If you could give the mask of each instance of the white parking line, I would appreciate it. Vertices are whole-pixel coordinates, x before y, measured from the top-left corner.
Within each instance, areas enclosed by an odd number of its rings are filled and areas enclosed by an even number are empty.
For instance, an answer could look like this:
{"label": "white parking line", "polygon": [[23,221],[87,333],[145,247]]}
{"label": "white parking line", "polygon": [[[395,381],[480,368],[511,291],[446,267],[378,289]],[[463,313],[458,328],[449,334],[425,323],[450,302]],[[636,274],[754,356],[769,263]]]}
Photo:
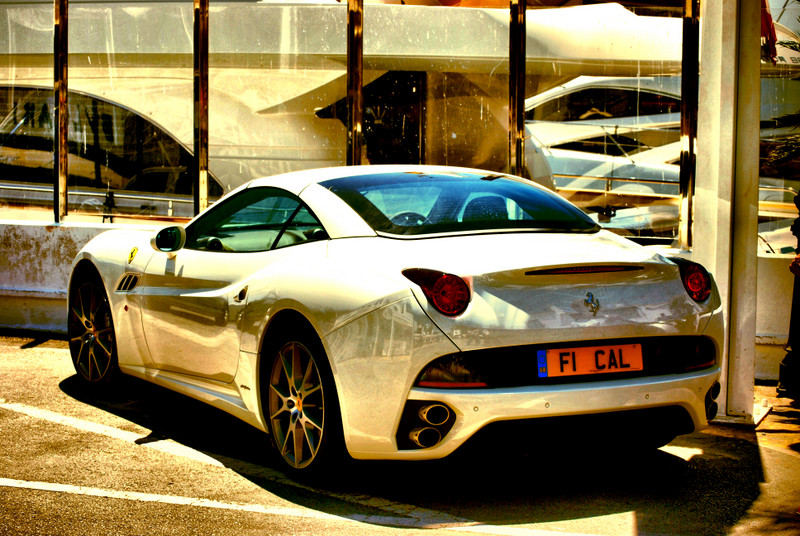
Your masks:
{"label": "white parking line", "polygon": [[[0,487],[64,493],[76,495],[185,506],[220,509],[290,517],[348,522],[356,522],[377,525],[406,527],[415,526],[412,520],[400,518],[380,516],[370,516],[355,514],[344,516],[338,516],[308,509],[277,507],[269,507],[257,504],[246,504],[228,503],[200,498],[111,490],[82,486],[75,486],[55,483],[27,481],[12,479],[0,478]],[[470,526],[446,527],[438,527],[453,531],[508,536],[592,536],[584,534],[547,531],[510,527],[498,527],[487,525],[475,524]]]}
{"label": "white parking line", "polygon": [[359,522],[377,525],[427,529],[444,529],[453,531],[504,536],[594,536],[590,534],[554,531],[508,526],[492,526],[411,505],[365,495],[357,495],[331,492],[310,487],[291,480],[271,469],[229,458],[215,458],[170,440],[142,441],[148,438],[139,434],[29,406],[0,400],[0,408],[81,430],[99,434],[163,452],[220,467],[227,467],[243,475],[259,477],[306,490],[316,494],[403,516],[370,516],[358,514],[336,516],[312,510],[268,507],[261,505],[248,505],[228,503],[197,498],[108,490],[88,487],[0,478],[0,487],[9,487],[148,502],[214,508],[297,517]]}
{"label": "white parking line", "polygon": [[55,483],[37,482],[0,478],[0,486],[13,488],[56,492],[86,496],[129,500],[134,501],[212,508],[286,516],[319,519],[334,519],[343,520],[341,517],[305,509],[270,507],[260,505],[227,503],[206,499],[167,495],[111,490],[81,486],[75,486]]}

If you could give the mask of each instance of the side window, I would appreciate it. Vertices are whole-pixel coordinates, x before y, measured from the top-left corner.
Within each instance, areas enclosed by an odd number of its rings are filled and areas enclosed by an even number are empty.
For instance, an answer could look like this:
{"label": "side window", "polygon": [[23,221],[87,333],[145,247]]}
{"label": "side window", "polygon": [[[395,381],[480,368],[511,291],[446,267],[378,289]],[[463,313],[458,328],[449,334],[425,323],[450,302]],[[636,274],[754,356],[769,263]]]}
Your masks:
{"label": "side window", "polygon": [[307,207],[297,198],[285,191],[275,188],[249,188],[217,204],[203,216],[187,228],[187,248],[210,251],[241,252],[259,252],[293,245],[327,237],[320,223]]}
{"label": "side window", "polygon": [[327,234],[320,223],[305,205],[301,205],[290,220],[282,237],[276,247],[282,247],[285,245],[328,238]]}

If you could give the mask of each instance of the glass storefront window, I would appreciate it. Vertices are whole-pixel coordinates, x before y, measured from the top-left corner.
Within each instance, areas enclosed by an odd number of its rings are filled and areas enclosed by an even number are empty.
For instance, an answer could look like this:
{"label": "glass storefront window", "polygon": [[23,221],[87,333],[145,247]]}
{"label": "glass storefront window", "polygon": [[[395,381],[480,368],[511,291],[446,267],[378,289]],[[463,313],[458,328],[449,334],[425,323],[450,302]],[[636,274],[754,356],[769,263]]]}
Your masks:
{"label": "glass storefront window", "polygon": [[[191,198],[193,185],[192,156],[189,151],[152,121],[118,105],[99,98],[72,92],[69,96],[68,164],[69,212],[102,214],[107,218],[118,216],[191,216],[184,206]],[[16,128],[4,130],[2,150],[8,157],[0,165],[4,180],[20,185],[26,184],[34,186],[45,194],[44,203],[52,203],[53,165],[53,89],[16,87],[12,90],[0,88],[0,99],[15,103],[7,117],[16,118]],[[211,194],[221,195],[221,186],[212,182]]]}
{"label": "glass storefront window", "polygon": [[800,78],[800,38],[797,33],[800,28],[800,21],[781,16],[784,11],[773,7],[773,16],[793,25],[788,27],[776,21],[775,27],[777,40],[774,63],[767,58],[762,63],[759,182],[759,252],[767,254],[794,253],[798,241],[789,228],[798,215],[795,199],[800,191]]}
{"label": "glass storefront window", "polygon": [[609,3],[552,9],[530,9],[527,16],[529,41],[528,60],[528,89],[525,112],[529,161],[544,160],[552,175],[558,192],[582,208],[606,228],[623,235],[672,240],[678,235],[680,179],[682,9],[673,7],[627,7]]}
{"label": "glass storefront window", "polygon": [[[525,166],[520,174],[553,188],[591,214],[601,224],[623,235],[672,239],[677,236],[679,199],[682,7],[602,3],[549,8],[547,1],[527,12],[527,53],[525,95]],[[192,2],[72,2],[69,13],[69,212],[111,217],[190,217],[194,184],[192,62],[193,47]],[[346,164],[347,146],[347,3],[231,2],[210,3],[209,144],[209,195],[212,200],[252,178],[298,169]],[[509,4],[479,0],[457,6],[417,5],[367,0],[364,11],[363,132],[362,164],[419,163],[475,167],[493,171],[509,171]],[[7,60],[0,67],[0,203],[52,209],[53,93],[53,5],[49,1],[0,6],[0,44]],[[779,251],[793,239],[786,236],[797,185],[798,37],[779,23],[777,63],[763,66],[762,94],[760,208],[763,249]]]}
{"label": "glass storefront window", "polygon": [[5,210],[35,207],[41,208],[43,214],[52,215],[53,199],[53,114],[53,34],[54,6],[51,2],[36,4],[0,4],[0,52],[4,60],[0,63],[0,206]]}
{"label": "glass storefront window", "polygon": [[345,164],[346,144],[346,124],[316,112],[347,97],[346,44],[347,3],[338,4],[269,2],[211,2],[209,21],[210,49],[209,72],[209,168],[227,191],[251,179],[295,170]]}
{"label": "glass storefront window", "polygon": [[[529,10],[526,97],[526,165],[521,174],[557,190],[605,223],[623,233],[674,237],[677,218],[678,157],[680,54],[680,10],[649,8],[639,15],[617,4]],[[70,2],[70,211],[147,216],[190,216],[192,186],[192,6],[190,2],[78,3]],[[209,146],[210,194],[212,198],[253,178],[295,169],[344,164],[347,134],[346,39],[346,5],[269,2],[231,2],[210,4]],[[509,10],[506,4],[473,1],[468,8],[368,3],[364,12],[364,88],[362,164],[424,163],[475,167],[493,171],[509,171]],[[31,88],[31,97],[41,111],[48,95]]]}
{"label": "glass storefront window", "polygon": [[[187,218],[193,215],[193,192],[196,174],[192,151],[193,137],[192,2],[128,2],[100,3],[71,1],[69,9],[69,112],[68,212],[102,216],[105,221],[120,217],[151,218]],[[212,175],[209,179],[209,196],[221,196],[223,188]]]}
{"label": "glass storefront window", "polygon": [[365,161],[371,164],[416,163],[472,167],[494,171],[508,171],[509,41],[509,9],[482,6],[458,7],[415,5],[386,5],[367,3],[364,13],[364,121]]}

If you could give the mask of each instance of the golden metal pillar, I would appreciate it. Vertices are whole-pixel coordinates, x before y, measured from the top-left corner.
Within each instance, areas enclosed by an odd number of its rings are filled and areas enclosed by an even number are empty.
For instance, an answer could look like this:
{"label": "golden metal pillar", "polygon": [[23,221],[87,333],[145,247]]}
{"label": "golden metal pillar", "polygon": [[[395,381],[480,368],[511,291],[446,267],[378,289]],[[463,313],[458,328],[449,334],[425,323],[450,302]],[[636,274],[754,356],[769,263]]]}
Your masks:
{"label": "golden metal pillar", "polygon": [[360,165],[362,160],[363,130],[363,0],[348,0],[347,37],[347,102],[348,108],[346,165]]}
{"label": "golden metal pillar", "polygon": [[526,2],[519,0],[510,0],[509,64],[509,160],[510,170],[512,174],[523,176],[525,171],[525,139],[524,114],[526,71]]}
{"label": "golden metal pillar", "polygon": [[697,115],[698,110],[699,74],[699,0],[686,0],[684,5],[683,24],[682,69],[681,92],[681,143],[679,184],[680,202],[680,213],[679,240],[681,249],[685,251],[692,250],[692,221],[694,217],[694,199],[696,171]]}
{"label": "golden metal pillar", "polygon": [[60,223],[65,217],[67,213],[68,141],[68,28],[68,0],[54,0],[54,126],[56,130],[54,137],[54,218],[56,223]]}
{"label": "golden metal pillar", "polygon": [[208,207],[208,110],[209,46],[209,0],[194,0],[194,40],[193,63],[194,99],[194,151],[197,179],[194,190],[194,213],[198,214]]}

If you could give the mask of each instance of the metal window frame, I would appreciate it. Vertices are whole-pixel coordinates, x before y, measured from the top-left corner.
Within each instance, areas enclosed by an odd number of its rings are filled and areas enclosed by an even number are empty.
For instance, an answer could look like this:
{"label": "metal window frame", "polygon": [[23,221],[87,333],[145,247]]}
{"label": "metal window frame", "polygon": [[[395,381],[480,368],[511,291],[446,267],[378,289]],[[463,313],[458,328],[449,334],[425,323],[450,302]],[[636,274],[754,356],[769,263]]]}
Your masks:
{"label": "metal window frame", "polygon": [[699,0],[685,0],[683,11],[683,32],[681,77],[681,143],[679,185],[679,242],[682,250],[691,251],[693,240],[692,232],[693,226],[694,196],[696,172],[697,115],[699,100],[699,53],[700,39],[699,16]]}
{"label": "metal window frame", "polygon": [[54,180],[54,223],[61,223],[67,214],[68,133],[68,0],[54,0],[54,126],[56,130],[54,138],[54,164],[53,168]]}
{"label": "metal window frame", "polygon": [[209,122],[208,114],[209,108],[209,0],[193,0],[193,41],[194,49],[193,53],[194,143],[194,151],[196,172],[196,181],[193,190],[194,213],[197,215],[208,207]]}
{"label": "metal window frame", "polygon": [[509,60],[509,148],[508,158],[511,174],[525,176],[525,151],[524,147],[525,139],[524,116],[526,77],[526,47],[527,29],[526,20],[527,2],[516,0],[510,0]]}

